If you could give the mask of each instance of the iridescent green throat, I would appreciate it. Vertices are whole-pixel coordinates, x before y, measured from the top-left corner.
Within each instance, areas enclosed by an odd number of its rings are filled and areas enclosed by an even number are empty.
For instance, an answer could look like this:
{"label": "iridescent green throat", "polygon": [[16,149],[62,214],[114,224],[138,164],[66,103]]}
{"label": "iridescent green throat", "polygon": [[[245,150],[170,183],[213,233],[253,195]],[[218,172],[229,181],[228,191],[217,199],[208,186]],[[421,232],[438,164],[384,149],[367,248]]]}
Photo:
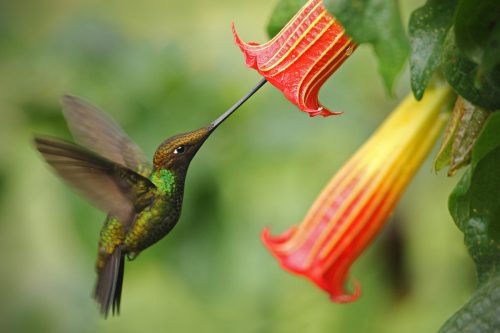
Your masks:
{"label": "iridescent green throat", "polygon": [[153,172],[151,176],[151,180],[157,187],[160,191],[167,194],[171,194],[175,189],[176,184],[175,183],[175,177],[174,173],[169,170],[165,169],[161,169]]}

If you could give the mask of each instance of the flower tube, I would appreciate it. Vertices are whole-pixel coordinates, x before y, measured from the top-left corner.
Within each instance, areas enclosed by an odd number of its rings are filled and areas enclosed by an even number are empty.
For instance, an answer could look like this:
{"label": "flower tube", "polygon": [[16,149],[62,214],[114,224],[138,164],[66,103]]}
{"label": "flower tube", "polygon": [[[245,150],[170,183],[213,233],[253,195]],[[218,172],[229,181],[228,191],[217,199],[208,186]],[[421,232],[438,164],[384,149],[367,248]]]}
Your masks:
{"label": "flower tube", "polygon": [[291,228],[280,236],[271,236],[268,229],[263,230],[262,238],[265,245],[278,260],[283,268],[289,271],[306,277],[311,280],[319,287],[329,293],[332,301],[341,303],[355,301],[360,296],[360,285],[354,281],[354,290],[351,294],[345,288],[348,272],[354,261],[379,232],[390,215],[406,187],[434,144],[447,117],[440,112],[449,101],[450,93],[448,88],[428,88],[424,97],[419,103],[411,95],[406,98],[369,139],[338,172],[324,189],[312,206],[301,224]]}
{"label": "flower tube", "polygon": [[318,100],[318,94],[322,85],[351,54],[357,46],[346,33],[340,23],[333,18],[324,7],[321,0],[310,0],[274,38],[265,44],[245,43],[238,37],[233,24],[233,32],[236,43],[244,54],[247,66],[255,69],[282,92],[289,100],[311,116],[321,115],[326,116],[337,114],[341,112],[331,112],[320,104]]}

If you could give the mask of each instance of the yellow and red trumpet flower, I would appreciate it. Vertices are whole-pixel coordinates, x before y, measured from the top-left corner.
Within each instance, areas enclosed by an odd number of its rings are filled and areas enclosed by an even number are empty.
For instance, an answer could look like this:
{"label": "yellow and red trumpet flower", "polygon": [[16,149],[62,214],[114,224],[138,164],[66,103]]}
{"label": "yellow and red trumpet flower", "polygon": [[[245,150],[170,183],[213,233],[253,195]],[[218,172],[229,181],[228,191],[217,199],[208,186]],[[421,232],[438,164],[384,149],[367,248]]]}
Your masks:
{"label": "yellow and red trumpet flower", "polygon": [[237,44],[244,54],[247,66],[255,69],[272,84],[282,91],[289,100],[311,116],[321,115],[326,116],[337,114],[341,112],[332,112],[320,104],[318,97],[319,90],[324,83],[351,54],[357,46],[345,32],[341,24],[330,15],[323,5],[321,0],[310,0],[273,39],[261,45],[254,43],[247,43],[242,41],[237,34],[233,24],[233,33]]}
{"label": "yellow and red trumpet flower", "polygon": [[347,292],[346,286],[349,270],[354,261],[370,243],[383,227],[406,187],[424,160],[437,138],[447,117],[441,111],[449,102],[451,94],[448,87],[428,88],[423,98],[419,103],[410,95],[405,99],[370,138],[338,172],[324,189],[312,206],[301,224],[291,228],[280,236],[271,236],[267,228],[262,233],[263,241],[270,251],[278,260],[283,268],[294,273],[305,276],[330,294],[332,300],[339,303],[354,301],[360,296],[360,285],[355,281],[353,293]]}

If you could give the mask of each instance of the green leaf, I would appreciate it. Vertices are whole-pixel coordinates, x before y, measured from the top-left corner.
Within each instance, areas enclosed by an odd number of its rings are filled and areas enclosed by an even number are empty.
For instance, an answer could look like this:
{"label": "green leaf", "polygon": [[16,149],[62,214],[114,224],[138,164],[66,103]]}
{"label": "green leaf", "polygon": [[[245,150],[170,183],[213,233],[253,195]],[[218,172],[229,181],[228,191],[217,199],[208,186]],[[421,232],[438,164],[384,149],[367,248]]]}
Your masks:
{"label": "green leaf", "polygon": [[483,285],[476,291],[468,303],[448,320],[439,331],[439,333],[488,333],[495,332],[500,326],[499,306],[500,300],[500,277],[496,277]]}
{"label": "green leaf", "polygon": [[483,283],[490,277],[498,272],[500,261],[500,173],[500,147],[496,147],[489,153],[476,165],[467,171],[460,181],[450,197],[450,211],[457,225],[464,234],[465,243],[476,265],[479,284]]}
{"label": "green leaf", "polygon": [[397,0],[324,0],[326,8],[340,21],[347,31],[357,43],[367,43],[372,44],[378,59],[379,71],[382,77],[388,92],[392,94],[392,87],[396,77],[400,72],[404,65],[409,52],[409,44],[402,25]]}
{"label": "green leaf", "polygon": [[496,66],[492,71],[486,73],[480,69],[478,64],[474,63],[462,54],[456,44],[454,30],[450,30],[446,39],[444,48],[442,70],[446,78],[449,83],[457,93],[474,104],[489,110],[493,110],[500,109],[500,66]]}
{"label": "green leaf", "polygon": [[453,16],[457,2],[457,0],[428,0],[425,5],[415,10],[410,17],[409,26],[409,33],[411,49],[410,62],[411,86],[414,94],[417,100],[421,99],[428,84],[434,72],[441,63],[441,55],[443,47],[443,43],[448,31],[453,23]]}
{"label": "green leaf", "polygon": [[269,37],[271,38],[281,31],[281,30],[303,6],[307,2],[304,0],[279,0],[276,6],[273,11],[270,19],[267,26],[267,32]]}
{"label": "green leaf", "polygon": [[496,26],[491,33],[487,42],[485,46],[483,55],[482,60],[482,70],[486,72],[492,71],[494,68],[500,64],[500,23],[497,22]]}
{"label": "green leaf", "polygon": [[460,0],[457,9],[455,20],[455,38],[457,47],[465,58],[478,66],[476,82],[482,83],[485,79],[489,77],[492,85],[499,91],[500,87],[500,1],[496,0]]}
{"label": "green leaf", "polygon": [[[496,0],[460,0],[457,9],[455,21],[455,32],[457,45],[460,50],[469,60],[479,64],[483,62],[484,53],[487,48],[495,48],[497,53],[500,45],[495,45],[495,43],[491,43],[492,38],[498,40],[499,27],[500,23],[500,1]],[[500,58],[495,59],[496,64],[500,63]],[[490,69],[494,67],[494,64],[489,64]]]}
{"label": "green leaf", "polygon": [[458,332],[493,332],[500,327],[500,318],[498,314],[500,310],[500,171],[500,113],[493,113],[489,118],[478,139],[473,149],[471,166],[463,176],[450,196],[449,205],[450,212],[456,224],[463,233],[466,246],[476,265],[478,284],[478,288],[469,301],[453,316],[446,322],[439,332],[443,333]]}

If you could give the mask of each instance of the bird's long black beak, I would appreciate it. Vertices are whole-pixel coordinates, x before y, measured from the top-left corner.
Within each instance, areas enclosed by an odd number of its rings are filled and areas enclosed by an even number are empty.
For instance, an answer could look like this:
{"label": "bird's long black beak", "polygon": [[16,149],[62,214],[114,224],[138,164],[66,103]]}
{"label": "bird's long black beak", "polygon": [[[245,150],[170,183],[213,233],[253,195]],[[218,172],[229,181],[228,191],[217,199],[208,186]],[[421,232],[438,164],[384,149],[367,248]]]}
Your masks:
{"label": "bird's long black beak", "polygon": [[208,126],[208,130],[210,134],[212,132],[222,123],[244,103],[255,93],[268,81],[266,79],[262,79],[261,81],[244,96],[229,109],[220,116]]}

